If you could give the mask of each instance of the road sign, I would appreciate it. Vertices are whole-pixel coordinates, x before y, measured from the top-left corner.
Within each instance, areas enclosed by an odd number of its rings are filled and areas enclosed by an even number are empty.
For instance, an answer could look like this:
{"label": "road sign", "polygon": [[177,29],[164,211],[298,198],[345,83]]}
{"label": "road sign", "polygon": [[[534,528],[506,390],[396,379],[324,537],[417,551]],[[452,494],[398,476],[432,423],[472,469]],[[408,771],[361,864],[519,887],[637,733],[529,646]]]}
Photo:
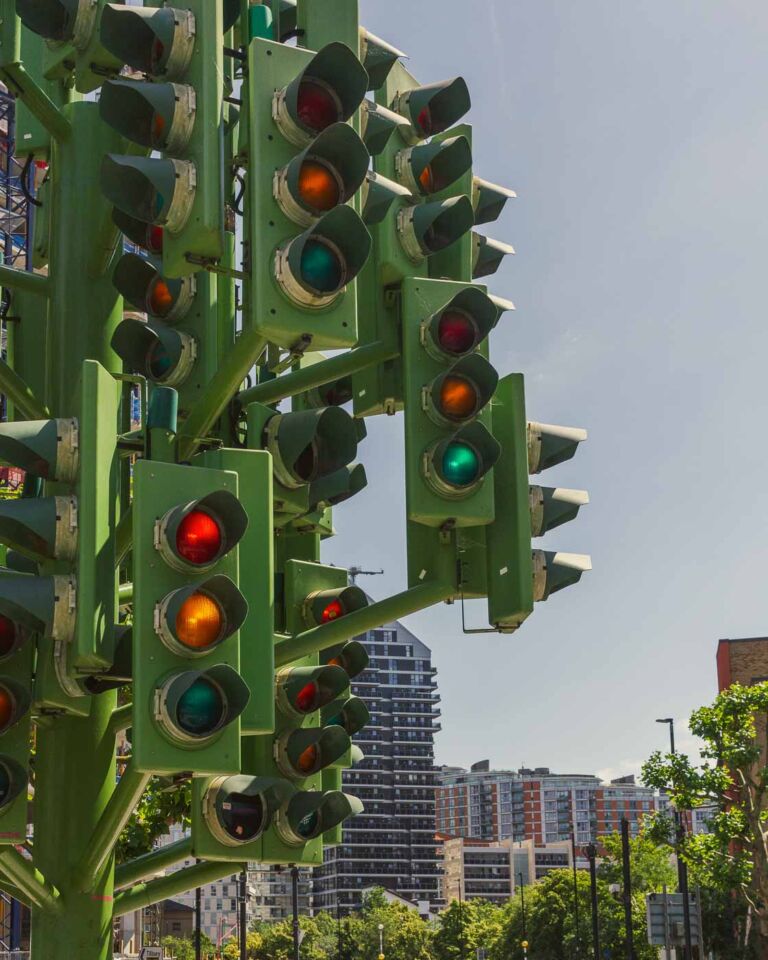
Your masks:
{"label": "road sign", "polygon": [[[685,947],[684,905],[683,894],[679,893],[671,894],[655,893],[646,896],[648,943],[656,946]],[[692,946],[699,946],[701,942],[701,910],[700,897],[692,892],[689,896],[689,905]]]}

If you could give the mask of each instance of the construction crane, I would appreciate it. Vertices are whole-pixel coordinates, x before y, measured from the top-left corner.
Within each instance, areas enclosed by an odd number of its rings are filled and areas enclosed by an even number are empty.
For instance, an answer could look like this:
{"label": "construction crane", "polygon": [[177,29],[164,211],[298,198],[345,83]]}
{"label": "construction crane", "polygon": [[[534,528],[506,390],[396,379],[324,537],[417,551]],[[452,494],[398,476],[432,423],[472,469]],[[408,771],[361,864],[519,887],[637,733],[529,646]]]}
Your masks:
{"label": "construction crane", "polygon": [[384,574],[384,569],[374,570],[366,570],[358,566],[352,566],[347,570],[352,584],[355,584],[358,576],[363,575],[379,575]]}

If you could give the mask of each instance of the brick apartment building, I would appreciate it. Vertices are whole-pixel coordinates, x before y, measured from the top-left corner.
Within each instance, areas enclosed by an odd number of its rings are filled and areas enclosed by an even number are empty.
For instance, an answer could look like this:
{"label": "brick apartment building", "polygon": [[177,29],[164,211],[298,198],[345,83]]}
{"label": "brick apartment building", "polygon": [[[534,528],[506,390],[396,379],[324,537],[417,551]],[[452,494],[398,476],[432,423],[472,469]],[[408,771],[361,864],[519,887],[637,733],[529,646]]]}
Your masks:
{"label": "brick apartment building", "polygon": [[768,638],[756,638],[732,639],[721,639],[718,643],[716,658],[717,667],[718,689],[721,692],[733,683],[739,683],[746,686],[768,680]]}

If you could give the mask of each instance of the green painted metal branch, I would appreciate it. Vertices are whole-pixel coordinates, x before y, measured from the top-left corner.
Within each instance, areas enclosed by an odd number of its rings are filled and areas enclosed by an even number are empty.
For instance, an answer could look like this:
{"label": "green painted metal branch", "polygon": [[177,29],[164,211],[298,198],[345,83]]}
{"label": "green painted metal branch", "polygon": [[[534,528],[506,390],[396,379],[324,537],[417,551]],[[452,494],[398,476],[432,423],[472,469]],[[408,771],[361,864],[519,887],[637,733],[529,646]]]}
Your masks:
{"label": "green painted metal branch", "polygon": [[130,703],[114,710],[111,716],[109,725],[111,731],[115,736],[120,732],[128,728],[132,723],[132,716],[133,704]]}
{"label": "green painted metal branch", "polygon": [[30,75],[29,75],[20,61],[6,63],[0,68],[0,72],[10,88],[51,135],[51,136],[60,141],[68,140],[72,135],[72,125],[56,105]]}
{"label": "green painted metal branch", "polygon": [[28,385],[9,365],[6,361],[0,359],[0,391],[14,406],[17,413],[30,420],[40,420],[50,418],[50,413],[46,406],[36,397]]}
{"label": "green painted metal branch", "polygon": [[49,276],[19,269],[0,264],[0,287],[7,287],[14,290],[45,296],[49,296],[51,291],[51,282]]}
{"label": "green painted metal branch", "polygon": [[52,913],[58,913],[61,909],[61,903],[59,891],[51,884],[47,882],[40,872],[14,847],[5,847],[0,852],[0,869],[5,875],[21,892],[23,897],[32,905],[46,910]]}
{"label": "green painted metal branch", "polygon": [[132,530],[132,507],[129,507],[125,512],[118,523],[115,532],[115,547],[116,565],[118,566],[124,561],[131,549],[133,533]]}
{"label": "green painted metal branch", "polygon": [[30,908],[31,904],[26,896],[22,894],[19,888],[15,886],[5,879],[4,877],[0,876],[0,890]]}
{"label": "green painted metal branch", "polygon": [[121,916],[151,905],[161,900],[174,897],[191,889],[213,883],[241,869],[243,865],[239,865],[230,861],[205,861],[195,865],[147,882],[138,884],[127,891],[116,896],[114,903],[114,916]]}
{"label": "green painted metal branch", "polygon": [[253,402],[270,404],[307,390],[322,386],[335,380],[397,357],[399,353],[397,346],[390,346],[380,341],[375,341],[347,352],[307,366],[280,377],[261,383],[238,394],[237,401],[242,408]]}
{"label": "green painted metal branch", "polygon": [[196,451],[216,421],[236,394],[244,379],[263,351],[267,341],[261,334],[254,330],[247,330],[239,337],[230,351],[224,358],[214,376],[205,389],[201,398],[192,408],[189,415],[180,427],[178,447],[180,461],[188,460]]}
{"label": "green painted metal branch", "polygon": [[118,866],[115,871],[115,888],[129,886],[156,874],[163,872],[168,868],[192,856],[192,840],[190,836],[152,851],[146,854]]}
{"label": "green painted metal branch", "polygon": [[150,777],[149,773],[134,771],[129,764],[119,781],[99,821],[88,845],[86,853],[74,872],[73,883],[76,889],[81,890],[89,889],[112,851],[117,840],[145,789]]}
{"label": "green painted metal branch", "polygon": [[452,597],[456,594],[456,587],[452,584],[433,581],[428,581],[330,622],[278,642],[275,647],[275,666],[283,666],[301,657],[316,653],[336,644],[350,639],[367,631]]}
{"label": "green painted metal branch", "polygon": [[121,605],[131,603],[133,599],[133,582],[120,584],[118,590],[118,600]]}

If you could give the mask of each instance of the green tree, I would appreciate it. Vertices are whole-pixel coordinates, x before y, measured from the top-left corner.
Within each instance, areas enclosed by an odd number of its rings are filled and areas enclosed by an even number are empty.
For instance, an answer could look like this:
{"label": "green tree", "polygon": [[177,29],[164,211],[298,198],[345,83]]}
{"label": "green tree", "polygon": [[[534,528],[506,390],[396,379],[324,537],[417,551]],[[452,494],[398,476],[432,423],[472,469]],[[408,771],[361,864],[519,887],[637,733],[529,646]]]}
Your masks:
{"label": "green tree", "polygon": [[153,777],[147,787],[141,799],[120,836],[116,845],[116,863],[121,863],[151,851],[157,840],[169,833],[172,825],[179,824],[183,827],[189,827],[191,807],[191,781],[186,781],[180,784],[170,784],[167,778]]}
{"label": "green tree", "polygon": [[[176,960],[195,960],[195,951],[194,940],[190,938],[181,938],[168,936],[161,940],[161,944],[166,954]],[[203,960],[212,960],[215,954],[215,949],[211,940],[205,934],[201,934],[201,949]]]}
{"label": "green tree", "polygon": [[[431,948],[433,932],[431,926],[422,919],[416,911],[401,904],[387,902],[382,890],[374,890],[365,898],[361,910],[345,922],[346,944],[352,956],[360,960],[372,960],[379,955],[379,923],[382,927],[383,950],[386,960],[432,960]],[[335,958],[335,949],[331,956]]]}
{"label": "green tree", "polygon": [[487,901],[474,899],[460,903],[454,899],[440,915],[433,943],[433,951],[438,960],[462,960],[475,957],[479,947],[490,951],[503,930],[503,911]]}
{"label": "green tree", "polygon": [[[737,936],[744,945],[753,921],[759,943],[768,942],[768,763],[766,744],[766,726],[768,719],[768,681],[747,688],[736,683],[718,695],[713,704],[696,710],[688,721],[691,732],[703,741],[701,764],[693,763],[686,755],[654,753],[643,768],[643,779],[648,786],[668,788],[677,809],[694,808],[713,803],[717,812],[710,818],[709,833],[687,837],[681,846],[681,853],[700,883],[715,891],[736,891],[745,904],[747,921],[737,927]],[[654,828],[656,836],[669,839],[669,821],[658,818]]]}
{"label": "green tree", "polygon": [[[669,891],[674,890],[677,882],[677,873],[672,861],[672,850],[668,843],[661,843],[647,832],[643,832],[629,841],[633,891],[637,893],[648,893],[661,892],[665,884]],[[604,857],[598,869],[598,876],[608,884],[623,884],[623,868],[622,839],[619,833],[601,838],[601,844],[605,850]]]}

